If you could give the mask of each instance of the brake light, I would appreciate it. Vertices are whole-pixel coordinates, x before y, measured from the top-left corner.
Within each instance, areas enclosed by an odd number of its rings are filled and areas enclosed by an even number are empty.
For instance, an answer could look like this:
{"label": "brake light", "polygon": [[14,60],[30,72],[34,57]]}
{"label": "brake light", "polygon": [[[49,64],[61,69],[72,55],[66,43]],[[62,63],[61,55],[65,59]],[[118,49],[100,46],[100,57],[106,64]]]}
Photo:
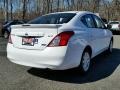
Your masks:
{"label": "brake light", "polygon": [[48,45],[48,47],[63,46],[66,46],[67,45],[69,40],[74,34],[74,32],[72,31],[66,31],[64,32],[63,32],[59,34],[57,36],[56,35],[54,39],[53,37],[53,39]]}
{"label": "brake light", "polygon": [[13,44],[12,42],[11,35],[9,35],[8,43]]}

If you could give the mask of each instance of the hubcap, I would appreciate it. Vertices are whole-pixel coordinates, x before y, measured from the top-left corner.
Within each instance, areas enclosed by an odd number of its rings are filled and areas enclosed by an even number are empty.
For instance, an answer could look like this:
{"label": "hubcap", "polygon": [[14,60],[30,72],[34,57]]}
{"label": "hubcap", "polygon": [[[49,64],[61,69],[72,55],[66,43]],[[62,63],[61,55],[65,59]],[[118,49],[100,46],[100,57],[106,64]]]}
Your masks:
{"label": "hubcap", "polygon": [[90,64],[90,56],[88,52],[85,52],[84,56],[83,57],[82,64],[84,71],[88,71]]}

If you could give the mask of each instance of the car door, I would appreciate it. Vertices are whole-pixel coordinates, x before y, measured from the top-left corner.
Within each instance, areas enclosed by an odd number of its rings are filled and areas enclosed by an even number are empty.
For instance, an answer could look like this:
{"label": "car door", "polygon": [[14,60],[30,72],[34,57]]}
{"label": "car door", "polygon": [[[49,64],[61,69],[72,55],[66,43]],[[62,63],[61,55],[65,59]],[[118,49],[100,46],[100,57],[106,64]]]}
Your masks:
{"label": "car door", "polygon": [[101,38],[101,42],[100,46],[102,46],[100,48],[101,50],[107,48],[109,44],[109,40],[110,42],[109,38],[110,39],[108,35],[108,31],[105,26],[103,22],[98,16],[94,15],[92,15],[92,16],[94,20],[96,25],[96,30],[99,32],[96,34],[99,34],[99,38]]}
{"label": "car door", "polygon": [[81,19],[82,22],[86,27],[88,34],[88,38],[89,36],[88,40],[91,47],[92,47],[93,55],[96,55],[101,49],[102,36],[100,36],[104,33],[100,32],[102,31],[97,29],[96,28],[95,22],[92,16],[90,15],[92,14],[86,14],[88,15],[84,15]]}

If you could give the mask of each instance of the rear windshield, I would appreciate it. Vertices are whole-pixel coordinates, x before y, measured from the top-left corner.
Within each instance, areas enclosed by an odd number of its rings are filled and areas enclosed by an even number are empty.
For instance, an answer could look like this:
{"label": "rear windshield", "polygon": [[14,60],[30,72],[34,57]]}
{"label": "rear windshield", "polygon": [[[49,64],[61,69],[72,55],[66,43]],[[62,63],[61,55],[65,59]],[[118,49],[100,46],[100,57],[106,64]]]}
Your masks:
{"label": "rear windshield", "polygon": [[30,24],[60,24],[67,23],[77,14],[73,13],[60,13],[58,14],[51,14],[39,17],[28,22]]}
{"label": "rear windshield", "polygon": [[108,24],[119,24],[119,22],[111,22]]}

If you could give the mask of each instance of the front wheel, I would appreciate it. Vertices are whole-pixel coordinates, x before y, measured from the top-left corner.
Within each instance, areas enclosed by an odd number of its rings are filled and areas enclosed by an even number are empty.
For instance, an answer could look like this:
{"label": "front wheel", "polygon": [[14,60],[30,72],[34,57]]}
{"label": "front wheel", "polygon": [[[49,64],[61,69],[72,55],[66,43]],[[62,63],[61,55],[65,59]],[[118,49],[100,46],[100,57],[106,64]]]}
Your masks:
{"label": "front wheel", "polygon": [[81,62],[79,68],[81,73],[84,74],[88,72],[90,68],[91,64],[91,56],[89,52],[90,51],[85,50],[82,55]]}

